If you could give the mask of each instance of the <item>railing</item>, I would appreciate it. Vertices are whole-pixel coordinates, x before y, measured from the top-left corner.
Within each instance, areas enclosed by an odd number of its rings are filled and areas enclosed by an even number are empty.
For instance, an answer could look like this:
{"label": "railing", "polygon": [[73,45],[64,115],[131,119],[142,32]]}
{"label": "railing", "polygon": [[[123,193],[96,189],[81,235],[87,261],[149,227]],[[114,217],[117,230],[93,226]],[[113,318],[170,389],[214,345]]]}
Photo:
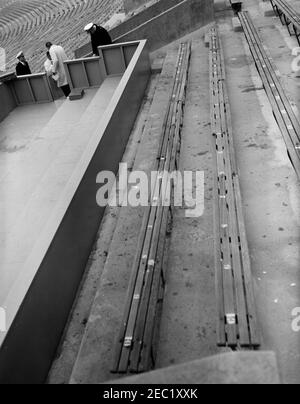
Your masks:
{"label": "railing", "polygon": [[90,55],[84,58],[66,61],[65,66],[68,81],[72,89],[80,89],[98,87],[100,86],[106,77],[114,75],[120,75],[125,72],[141,41],[135,41],[133,42],[115,44],[102,47],[99,47],[99,57],[90,57]]}
{"label": "railing", "polygon": [[266,93],[268,97],[276,120],[286,145],[288,155],[299,179],[300,179],[300,122],[293,109],[290,101],[283,87],[279,78],[280,74],[267,49],[262,42],[258,32],[248,12],[241,12],[239,16],[249,47],[265,89]]}

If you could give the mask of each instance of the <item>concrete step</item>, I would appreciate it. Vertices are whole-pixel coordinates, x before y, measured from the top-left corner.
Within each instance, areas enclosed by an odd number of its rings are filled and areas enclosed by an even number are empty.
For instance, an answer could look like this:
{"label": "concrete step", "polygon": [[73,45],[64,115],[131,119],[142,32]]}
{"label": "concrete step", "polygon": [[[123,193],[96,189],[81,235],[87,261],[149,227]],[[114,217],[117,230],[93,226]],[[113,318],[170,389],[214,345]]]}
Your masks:
{"label": "concrete step", "polygon": [[161,369],[141,375],[129,377],[116,381],[107,382],[107,384],[142,384],[146,385],[157,384],[162,385],[166,384],[170,385],[175,384],[201,385],[210,384],[280,384],[280,378],[277,363],[276,355],[272,352],[239,352],[237,353],[227,353],[167,368]]}

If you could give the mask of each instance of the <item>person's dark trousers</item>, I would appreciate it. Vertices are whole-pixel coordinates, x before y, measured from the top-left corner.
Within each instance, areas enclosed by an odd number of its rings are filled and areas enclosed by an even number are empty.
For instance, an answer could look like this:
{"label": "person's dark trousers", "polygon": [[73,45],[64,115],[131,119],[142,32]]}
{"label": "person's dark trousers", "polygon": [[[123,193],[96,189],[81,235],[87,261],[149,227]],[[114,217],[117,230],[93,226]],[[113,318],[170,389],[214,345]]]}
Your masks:
{"label": "person's dark trousers", "polygon": [[70,86],[68,85],[64,85],[66,86],[62,86],[61,89],[66,97],[68,97],[71,92]]}

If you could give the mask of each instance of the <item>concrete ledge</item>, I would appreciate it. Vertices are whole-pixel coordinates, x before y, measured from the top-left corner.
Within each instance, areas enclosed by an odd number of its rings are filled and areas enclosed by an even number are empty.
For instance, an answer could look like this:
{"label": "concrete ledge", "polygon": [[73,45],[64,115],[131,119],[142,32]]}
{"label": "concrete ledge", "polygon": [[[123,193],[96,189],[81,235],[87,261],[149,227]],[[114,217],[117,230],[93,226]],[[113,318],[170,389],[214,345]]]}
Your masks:
{"label": "concrete ledge", "polygon": [[238,17],[234,17],[233,19],[232,17],[232,21],[233,31],[236,32],[243,32],[243,28]]}
{"label": "concrete ledge", "polygon": [[281,384],[278,369],[276,355],[272,352],[241,352],[239,353],[227,353],[188,363],[168,368],[162,369],[141,375],[120,379],[117,381],[108,382],[104,384],[201,384]]}
{"label": "concrete ledge", "polygon": [[261,2],[259,5],[259,7],[261,11],[265,17],[271,17],[275,16],[275,13],[270,3]]}
{"label": "concrete ledge", "polygon": [[5,73],[7,74],[0,75],[0,83],[2,83],[7,82],[16,78],[17,77],[15,73],[13,72],[9,72],[11,73]]}
{"label": "concrete ledge", "polygon": [[69,97],[70,101],[73,101],[78,100],[83,98],[84,94],[84,90],[82,89],[73,89],[70,94]]}
{"label": "concrete ledge", "polygon": [[0,122],[2,122],[8,115],[11,112],[17,107],[17,104],[13,93],[8,83],[0,83],[0,98],[1,102],[0,115]]}
{"label": "concrete ledge", "polygon": [[142,6],[147,6],[147,2],[148,3],[151,1],[149,0],[124,0],[124,9],[126,14],[127,14],[134,11]]}

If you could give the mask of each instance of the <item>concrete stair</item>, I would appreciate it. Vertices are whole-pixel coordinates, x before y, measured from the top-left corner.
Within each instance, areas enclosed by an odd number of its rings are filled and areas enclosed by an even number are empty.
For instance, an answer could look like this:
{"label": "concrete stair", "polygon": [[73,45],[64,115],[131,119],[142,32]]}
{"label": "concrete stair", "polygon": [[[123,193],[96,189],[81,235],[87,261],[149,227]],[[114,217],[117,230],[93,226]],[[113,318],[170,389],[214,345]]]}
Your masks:
{"label": "concrete stair", "polygon": [[67,2],[63,0],[54,0],[47,2],[39,0],[10,1],[5,2],[1,10],[0,21],[1,46],[5,48],[7,53],[7,69],[13,69],[15,64],[15,55],[22,49],[27,56],[33,72],[38,72],[43,70],[43,63],[45,60],[45,43],[49,40],[63,45],[70,56],[86,35],[83,31],[84,25],[91,21],[103,23],[109,19],[113,14],[123,11],[123,0],[101,0],[100,2],[96,0],[85,1],[77,0],[70,0]]}

